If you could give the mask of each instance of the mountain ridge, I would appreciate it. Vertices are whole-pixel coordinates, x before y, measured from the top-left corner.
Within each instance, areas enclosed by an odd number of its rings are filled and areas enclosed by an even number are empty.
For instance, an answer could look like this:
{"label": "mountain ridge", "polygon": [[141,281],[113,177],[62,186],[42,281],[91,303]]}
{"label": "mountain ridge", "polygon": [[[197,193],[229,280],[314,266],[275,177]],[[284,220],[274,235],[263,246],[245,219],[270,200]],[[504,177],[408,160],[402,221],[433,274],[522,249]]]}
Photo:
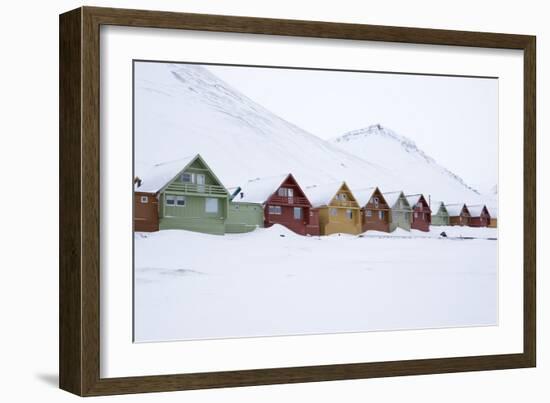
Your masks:
{"label": "mountain ridge", "polygon": [[[135,66],[134,98],[135,102],[134,126],[135,138],[135,169],[137,174],[158,163],[176,160],[188,154],[201,154],[217,175],[227,187],[238,186],[253,178],[260,178],[292,172],[301,185],[306,186],[344,180],[352,187],[363,188],[376,185],[386,190],[403,189],[407,193],[430,192],[442,199],[477,201],[479,195],[459,178],[453,181],[450,175],[443,178],[430,174],[436,182],[424,183],[414,176],[406,174],[410,169],[424,169],[417,161],[406,170],[396,170],[384,160],[357,155],[356,150],[346,149],[341,142],[323,140],[276,115],[230,86],[206,68],[196,65],[138,62]],[[406,160],[406,154],[419,156],[428,167],[438,166],[428,154],[413,152],[418,149],[411,140],[393,132],[393,144],[397,138],[407,146],[400,149],[398,159]]]}

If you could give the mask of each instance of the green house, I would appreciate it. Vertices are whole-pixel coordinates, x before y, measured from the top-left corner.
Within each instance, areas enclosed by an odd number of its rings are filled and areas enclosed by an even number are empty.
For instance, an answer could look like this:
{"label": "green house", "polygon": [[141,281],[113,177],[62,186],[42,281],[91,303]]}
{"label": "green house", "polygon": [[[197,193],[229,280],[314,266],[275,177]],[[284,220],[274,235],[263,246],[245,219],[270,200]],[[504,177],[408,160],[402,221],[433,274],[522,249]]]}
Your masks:
{"label": "green house", "polygon": [[409,231],[411,230],[412,214],[412,209],[406,197],[402,191],[396,191],[390,192],[383,193],[383,196],[390,208],[390,232],[392,232],[399,228]]}
{"label": "green house", "polygon": [[440,202],[440,204],[436,213],[432,214],[432,218],[431,225],[434,226],[446,226],[450,225],[449,216],[448,210],[443,202]]}
{"label": "green house", "polygon": [[262,206],[258,204],[232,202],[230,194],[201,156],[197,155],[183,159],[156,165],[146,174],[138,178],[135,193],[153,195],[158,201],[158,226],[159,230],[180,229],[212,234],[239,233],[252,231],[263,224],[263,213]]}

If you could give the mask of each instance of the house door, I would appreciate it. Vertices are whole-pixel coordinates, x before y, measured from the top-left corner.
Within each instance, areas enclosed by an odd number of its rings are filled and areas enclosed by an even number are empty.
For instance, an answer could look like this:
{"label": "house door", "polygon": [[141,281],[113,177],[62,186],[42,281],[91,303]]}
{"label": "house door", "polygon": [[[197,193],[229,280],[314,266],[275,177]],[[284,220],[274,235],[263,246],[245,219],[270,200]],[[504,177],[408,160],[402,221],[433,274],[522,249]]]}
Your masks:
{"label": "house door", "polygon": [[203,193],[205,192],[205,175],[203,174],[197,174],[196,177],[196,181],[198,192]]}

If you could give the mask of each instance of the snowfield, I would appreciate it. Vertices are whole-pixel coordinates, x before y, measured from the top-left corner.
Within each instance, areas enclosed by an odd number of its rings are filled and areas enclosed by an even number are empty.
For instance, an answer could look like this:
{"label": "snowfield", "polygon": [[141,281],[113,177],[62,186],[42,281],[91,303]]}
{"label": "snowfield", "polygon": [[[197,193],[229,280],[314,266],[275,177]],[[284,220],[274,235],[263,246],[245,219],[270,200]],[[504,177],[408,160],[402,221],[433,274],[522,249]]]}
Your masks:
{"label": "snowfield", "polygon": [[[497,229],[458,227],[434,227],[430,233],[398,231],[390,234],[369,232],[363,236],[335,235],[320,237],[305,237],[297,235],[280,225],[267,229],[259,229],[251,233],[219,236],[177,230],[135,234],[135,342],[309,334],[492,325],[497,325]],[[438,237],[443,230],[449,238]]]}

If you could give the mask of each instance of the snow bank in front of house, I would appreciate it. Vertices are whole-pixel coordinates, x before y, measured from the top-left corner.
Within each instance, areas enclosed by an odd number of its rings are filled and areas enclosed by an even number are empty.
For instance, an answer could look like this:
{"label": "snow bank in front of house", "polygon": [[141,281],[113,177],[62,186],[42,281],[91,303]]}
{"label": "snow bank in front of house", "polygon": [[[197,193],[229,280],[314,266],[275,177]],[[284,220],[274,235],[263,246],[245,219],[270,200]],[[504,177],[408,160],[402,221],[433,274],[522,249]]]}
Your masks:
{"label": "snow bank in front of house", "polygon": [[[497,241],[484,239],[447,239],[413,230],[409,232],[398,230],[392,234],[375,234],[363,237],[345,234],[320,237],[298,236],[281,225],[248,233],[219,236],[175,230],[135,234],[135,333],[137,342],[151,341],[284,335],[495,325],[497,321]],[[466,231],[487,237],[493,229],[445,227],[445,231]]]}
{"label": "snow bank in front of house", "polygon": [[498,232],[497,228],[478,228],[463,226],[430,226],[430,231],[426,232],[415,230],[408,231],[398,228],[393,233],[388,233],[377,231],[367,231],[362,235],[366,237],[374,236],[379,237],[394,237],[417,238],[441,238],[444,232],[448,238],[465,238],[488,239],[496,239]]}

